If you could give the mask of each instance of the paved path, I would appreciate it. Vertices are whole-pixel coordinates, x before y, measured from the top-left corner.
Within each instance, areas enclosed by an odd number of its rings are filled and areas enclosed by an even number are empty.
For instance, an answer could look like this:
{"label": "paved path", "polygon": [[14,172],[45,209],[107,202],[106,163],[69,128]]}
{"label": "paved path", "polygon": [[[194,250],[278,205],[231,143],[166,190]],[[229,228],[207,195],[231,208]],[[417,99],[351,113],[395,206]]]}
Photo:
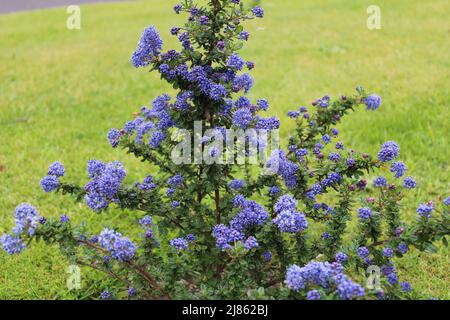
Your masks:
{"label": "paved path", "polygon": [[64,6],[81,4],[86,3],[102,2],[123,1],[121,0],[0,0],[0,13],[7,13],[19,11],[25,11],[44,8]]}

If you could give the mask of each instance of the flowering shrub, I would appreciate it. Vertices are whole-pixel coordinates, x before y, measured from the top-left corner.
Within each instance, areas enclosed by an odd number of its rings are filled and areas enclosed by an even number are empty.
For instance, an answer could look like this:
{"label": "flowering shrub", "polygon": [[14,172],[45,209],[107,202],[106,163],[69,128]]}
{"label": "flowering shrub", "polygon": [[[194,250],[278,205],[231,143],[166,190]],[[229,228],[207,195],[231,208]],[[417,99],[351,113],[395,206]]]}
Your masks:
{"label": "flowering shrub", "polygon": [[[358,87],[354,95],[332,99],[328,95],[315,100],[309,108],[302,107],[287,114],[297,124],[286,150],[273,150],[267,162],[261,164],[262,171],[269,170],[273,174],[261,174],[251,169],[249,163],[190,163],[176,164],[169,159],[177,140],[172,139],[177,128],[193,132],[194,121],[202,121],[203,128],[226,135],[202,136],[200,149],[214,159],[226,151],[214,144],[219,137],[226,138],[230,129],[258,129],[257,144],[268,150],[260,136],[279,127],[281,122],[274,117],[264,118],[259,115],[269,108],[269,102],[262,98],[253,103],[246,95],[255,83],[246,70],[255,69],[255,63],[243,59],[237,52],[251,36],[241,25],[241,21],[264,17],[264,10],[258,6],[249,9],[239,0],[210,0],[208,6],[197,6],[190,0],[185,0],[173,8],[176,14],[187,13],[189,17],[185,26],[171,28],[171,34],[179,39],[182,49],[163,52],[163,43],[155,27],[146,28],[130,61],[136,68],[147,67],[156,72],[178,92],[174,97],[164,94],[155,98],[150,107],[144,107],[120,129],[111,129],[106,136],[113,148],[121,148],[156,167],[158,174],[150,175],[130,185],[126,184],[126,171],[121,163],[92,160],[87,163],[87,184],[80,186],[67,182],[63,164],[54,162],[41,182],[42,191],[70,194],[98,214],[107,214],[110,205],[135,213],[128,218],[137,228],[126,237],[127,230],[105,228],[91,235],[84,226],[73,225],[67,216],[48,220],[29,204],[21,204],[15,211],[15,227],[1,238],[3,249],[10,254],[21,253],[32,240],[58,244],[70,261],[97,269],[117,280],[117,285],[98,294],[103,299],[116,298],[121,291],[126,291],[129,298],[140,299],[186,298],[231,299],[261,298],[334,299],[392,299],[417,296],[408,282],[399,282],[393,259],[403,257],[413,245],[420,250],[434,251],[434,241],[444,239],[450,232],[449,197],[441,203],[429,202],[418,206],[416,223],[406,224],[400,211],[400,203],[406,192],[417,187],[414,178],[406,176],[407,166],[399,160],[400,148],[393,140],[383,144],[377,156],[355,151],[339,141],[339,132],[335,127],[348,112],[364,107],[372,112],[381,106],[381,98]],[[381,282],[379,287],[366,288],[363,276],[370,265],[381,267]],[[376,176],[370,185],[364,177],[374,172],[388,172],[385,176]]]}

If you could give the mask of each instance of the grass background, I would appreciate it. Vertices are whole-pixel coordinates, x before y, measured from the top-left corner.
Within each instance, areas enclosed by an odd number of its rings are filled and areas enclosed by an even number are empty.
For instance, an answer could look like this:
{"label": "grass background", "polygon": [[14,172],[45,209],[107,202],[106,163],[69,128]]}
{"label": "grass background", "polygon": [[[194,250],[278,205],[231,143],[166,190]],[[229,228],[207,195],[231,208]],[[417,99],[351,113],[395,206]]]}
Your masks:
{"label": "grass background", "polygon": [[[67,30],[65,8],[0,15],[0,234],[11,227],[14,207],[22,202],[31,202],[46,216],[68,214],[75,223],[86,219],[97,232],[105,226],[122,221],[127,212],[111,210],[109,214],[97,215],[68,198],[42,192],[38,185],[49,163],[59,159],[65,164],[68,179],[80,183],[86,183],[85,167],[88,159],[121,160],[127,168],[130,182],[150,172],[150,168],[121,152],[110,148],[105,137],[109,128],[122,125],[142,105],[149,104],[153,98],[170,89],[155,74],[133,69],[129,62],[129,58],[143,29],[150,24],[158,27],[165,42],[165,49],[179,46],[169,32],[170,26],[182,24],[185,17],[174,15],[171,8],[177,1],[146,0],[142,1],[82,6],[82,30]],[[360,84],[383,96],[383,106],[376,112],[359,112],[350,116],[340,128],[343,142],[359,150],[374,153],[385,140],[396,140],[401,146],[401,157],[408,165],[410,174],[417,178],[419,188],[408,196],[404,210],[405,219],[414,219],[416,203],[449,194],[449,97],[449,20],[450,5],[447,0],[378,0],[382,15],[382,29],[370,31],[366,28],[367,8],[374,1],[324,0],[265,0],[266,18],[245,23],[252,35],[250,41],[242,52],[243,57],[256,62],[257,67],[252,74],[256,82],[250,98],[266,97],[272,103],[270,113],[282,118],[282,134],[286,139],[291,126],[285,116],[286,112],[326,93],[335,96],[340,93],[352,94],[355,86]],[[80,294],[66,289],[66,269],[68,264],[54,248],[38,244],[14,258],[0,252],[0,299],[84,298]],[[426,295],[450,299],[449,250],[440,246],[437,254],[413,252],[399,262],[400,276]],[[101,275],[83,269],[83,295],[98,291],[99,284],[88,280],[93,278],[104,281]]]}

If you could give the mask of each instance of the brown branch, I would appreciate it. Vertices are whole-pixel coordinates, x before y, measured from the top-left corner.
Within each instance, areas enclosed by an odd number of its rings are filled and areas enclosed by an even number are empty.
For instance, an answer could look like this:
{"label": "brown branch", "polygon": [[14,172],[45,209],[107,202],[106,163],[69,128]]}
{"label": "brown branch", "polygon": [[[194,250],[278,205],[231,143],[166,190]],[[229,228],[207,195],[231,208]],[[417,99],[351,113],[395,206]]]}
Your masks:
{"label": "brown branch", "polygon": [[[136,264],[135,262],[131,261],[125,261],[124,263],[133,269],[145,279],[151,285],[161,293],[163,298],[168,299],[170,299],[170,296],[166,293],[164,292],[162,288],[156,280],[142,267]],[[78,239],[77,241],[86,245],[93,249],[94,249],[101,252],[106,252],[106,250],[95,245],[89,242],[89,241]]]}
{"label": "brown branch", "polygon": [[[124,278],[121,277],[117,274],[111,270],[105,270],[93,264],[85,262],[81,260],[77,260],[77,264],[88,267],[107,274],[112,277],[124,283],[124,284],[129,287],[133,287],[132,286],[131,282],[130,282]],[[149,293],[144,290],[143,291],[144,295],[146,298],[155,300],[156,299],[149,294]]]}
{"label": "brown branch", "polygon": [[220,194],[219,189],[216,189],[215,192],[215,203],[217,216],[216,214],[216,220],[217,224],[220,224],[221,222],[221,216],[220,199]]}

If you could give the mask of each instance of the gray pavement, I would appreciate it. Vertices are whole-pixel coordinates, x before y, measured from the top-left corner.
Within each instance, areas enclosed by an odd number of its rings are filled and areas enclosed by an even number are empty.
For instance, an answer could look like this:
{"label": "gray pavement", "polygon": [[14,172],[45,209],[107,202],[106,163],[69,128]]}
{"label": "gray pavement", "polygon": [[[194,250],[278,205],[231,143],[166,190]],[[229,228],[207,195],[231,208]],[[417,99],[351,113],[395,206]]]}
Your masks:
{"label": "gray pavement", "polygon": [[122,0],[0,0],[0,13],[8,13],[20,11],[26,11],[46,8],[53,7],[58,7],[71,5],[75,5],[87,3],[112,2],[124,1]]}

